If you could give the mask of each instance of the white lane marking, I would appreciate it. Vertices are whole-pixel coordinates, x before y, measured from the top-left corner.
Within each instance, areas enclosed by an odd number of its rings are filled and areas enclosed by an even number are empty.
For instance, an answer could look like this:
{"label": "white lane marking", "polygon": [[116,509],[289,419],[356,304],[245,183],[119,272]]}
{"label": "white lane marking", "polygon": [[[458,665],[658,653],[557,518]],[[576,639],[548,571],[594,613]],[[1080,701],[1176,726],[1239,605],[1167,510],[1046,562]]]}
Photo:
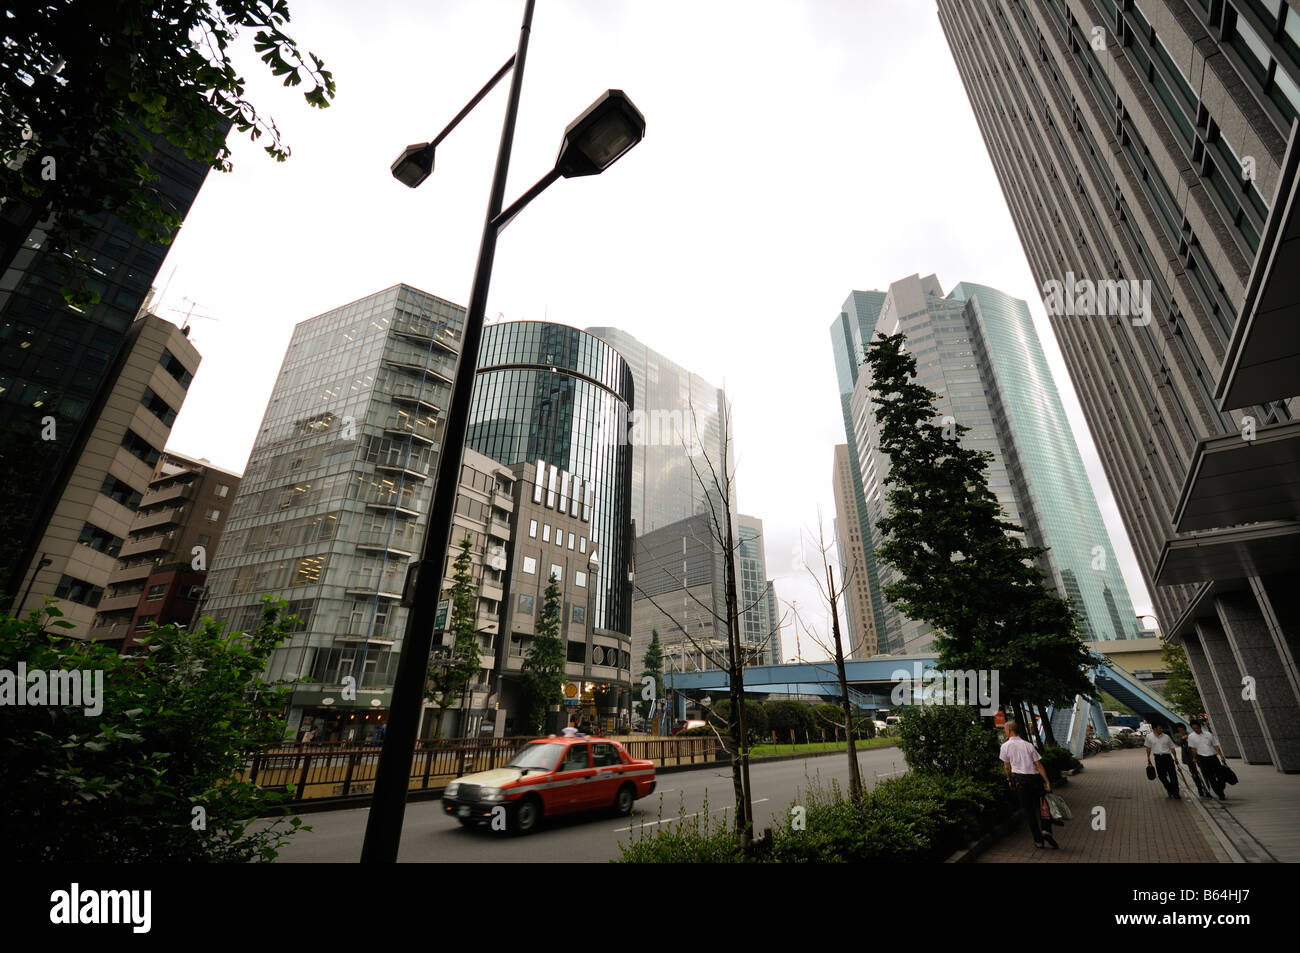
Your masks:
{"label": "white lane marking", "polygon": [[[699,812],[695,812],[690,814],[684,815],[678,817],[636,825],[637,829],[647,826],[655,826],[661,824],[673,823],[677,821],[688,819],[698,816]],[[710,814],[733,810],[735,805],[730,805],[727,807],[710,810]],[[613,832],[617,833],[630,831],[634,828],[630,826],[617,829]],[[771,800],[768,798],[753,800],[752,804],[759,804]]]}

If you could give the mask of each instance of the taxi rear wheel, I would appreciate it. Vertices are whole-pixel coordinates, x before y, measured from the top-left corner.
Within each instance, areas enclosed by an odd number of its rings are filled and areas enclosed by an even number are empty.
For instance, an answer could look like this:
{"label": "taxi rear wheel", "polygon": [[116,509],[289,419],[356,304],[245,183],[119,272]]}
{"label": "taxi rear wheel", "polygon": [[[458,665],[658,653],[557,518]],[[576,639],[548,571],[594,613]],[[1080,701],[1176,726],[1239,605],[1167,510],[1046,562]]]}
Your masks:
{"label": "taxi rear wheel", "polygon": [[521,835],[529,833],[536,827],[541,817],[541,804],[535,797],[526,796],[512,808],[511,822],[510,827],[513,833]]}
{"label": "taxi rear wheel", "polygon": [[615,812],[621,816],[628,816],[632,811],[636,797],[634,787],[630,784],[625,784],[619,790],[616,796],[614,807]]}

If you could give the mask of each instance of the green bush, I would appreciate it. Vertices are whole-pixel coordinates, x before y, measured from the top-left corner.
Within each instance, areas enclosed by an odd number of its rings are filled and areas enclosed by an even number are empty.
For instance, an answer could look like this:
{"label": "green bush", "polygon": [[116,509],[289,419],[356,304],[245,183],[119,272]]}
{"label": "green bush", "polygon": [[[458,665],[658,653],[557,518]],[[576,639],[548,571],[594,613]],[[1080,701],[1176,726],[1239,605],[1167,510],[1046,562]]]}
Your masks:
{"label": "green bush", "polygon": [[[665,822],[663,815],[663,795],[660,796],[659,821],[649,829],[642,825],[633,829],[631,842],[625,844],[620,841],[618,845],[620,856],[615,862],[626,863],[737,863],[745,861],[741,851],[740,841],[733,824],[728,823],[729,812],[723,811],[721,817],[710,816],[706,792],[703,809],[693,817]],[[678,816],[685,813],[684,799]]]}
{"label": "green bush", "polygon": [[872,740],[876,735],[876,731],[874,722],[874,718],[870,715],[856,715],[854,719],[855,731],[855,739],[862,740]]}
{"label": "green bush", "polygon": [[788,743],[790,739],[790,732],[794,730],[797,743],[802,743],[808,738],[815,737],[819,727],[815,722],[814,716],[810,707],[798,701],[781,700],[768,702],[763,706],[766,711],[769,731],[775,732],[777,743]]}
{"label": "green bush", "polygon": [[898,743],[909,766],[914,771],[973,777],[983,776],[991,766],[997,766],[999,746],[996,733],[991,727],[986,727],[977,709],[970,706],[927,705],[923,706],[904,706],[899,709]]}
{"label": "green bush", "polygon": [[282,602],[267,601],[259,629],[248,633],[226,633],[208,618],[193,630],[171,625],[151,630],[137,654],[121,655],[108,645],[63,637],[57,633],[68,626],[56,604],[19,619],[0,614],[0,669],[14,671],[20,661],[31,671],[89,673],[102,680],[101,712],[89,713],[82,707],[0,705],[0,838],[7,860],[35,862],[269,862],[300,822],[296,817],[250,832],[253,819],[286,798],[238,779],[249,758],[283,736],[284,687],[260,681],[268,656],[288,632]]}
{"label": "green bush", "polygon": [[[763,706],[757,702],[746,699],[744,706],[746,730],[751,747],[768,739],[768,718]],[[731,727],[731,703],[729,698],[720,701],[709,710],[708,719],[710,723],[717,726],[720,733],[724,736],[724,740],[729,739]]]}
{"label": "green bush", "polygon": [[819,740],[827,741],[844,740],[844,729],[840,727],[844,720],[844,715],[841,707],[831,704],[821,704],[810,709],[813,715]]}
{"label": "green bush", "polygon": [[1079,767],[1079,762],[1073,756],[1068,749],[1058,746],[1048,746],[1042,751],[1041,759],[1049,779],[1053,784],[1060,780],[1063,770]]}

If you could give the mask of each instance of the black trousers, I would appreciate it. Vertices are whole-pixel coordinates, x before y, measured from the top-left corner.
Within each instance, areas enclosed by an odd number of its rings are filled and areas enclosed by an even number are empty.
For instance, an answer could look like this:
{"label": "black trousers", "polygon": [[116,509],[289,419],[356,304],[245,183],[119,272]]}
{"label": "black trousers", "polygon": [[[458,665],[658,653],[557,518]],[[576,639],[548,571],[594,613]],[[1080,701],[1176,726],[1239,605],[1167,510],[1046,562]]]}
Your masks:
{"label": "black trousers", "polygon": [[1203,781],[1195,760],[1195,754],[1190,757],[1185,757],[1183,763],[1186,768],[1188,774],[1197,788],[1198,794],[1203,795],[1207,794],[1208,790]]}
{"label": "black trousers", "polygon": [[1042,843],[1044,833],[1050,833],[1050,823],[1042,820],[1040,810],[1040,802],[1045,792],[1041,776],[1036,773],[1032,775],[1012,774],[1012,778],[1016,797],[1029,822],[1029,829],[1035,843]]}
{"label": "black trousers", "polygon": [[1211,786],[1216,796],[1223,798],[1226,784],[1220,771],[1220,764],[1217,756],[1203,756],[1198,754],[1196,759],[1207,784]]}
{"label": "black trousers", "polygon": [[1170,795],[1178,794],[1179,789],[1176,763],[1172,754],[1157,754],[1153,757],[1158,777]]}

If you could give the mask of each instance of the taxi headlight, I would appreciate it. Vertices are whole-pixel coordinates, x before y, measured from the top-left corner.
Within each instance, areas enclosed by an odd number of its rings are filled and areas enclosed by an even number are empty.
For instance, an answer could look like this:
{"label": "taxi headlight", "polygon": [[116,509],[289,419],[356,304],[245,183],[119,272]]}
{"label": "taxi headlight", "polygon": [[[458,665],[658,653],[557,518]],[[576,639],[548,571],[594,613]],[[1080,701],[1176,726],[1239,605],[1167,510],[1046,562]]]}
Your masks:
{"label": "taxi headlight", "polygon": [[452,782],[444,789],[444,797],[454,797],[457,795],[459,788],[459,782]]}
{"label": "taxi headlight", "polygon": [[488,787],[484,787],[480,789],[480,796],[483,801],[497,801],[502,800],[502,792],[500,788]]}

